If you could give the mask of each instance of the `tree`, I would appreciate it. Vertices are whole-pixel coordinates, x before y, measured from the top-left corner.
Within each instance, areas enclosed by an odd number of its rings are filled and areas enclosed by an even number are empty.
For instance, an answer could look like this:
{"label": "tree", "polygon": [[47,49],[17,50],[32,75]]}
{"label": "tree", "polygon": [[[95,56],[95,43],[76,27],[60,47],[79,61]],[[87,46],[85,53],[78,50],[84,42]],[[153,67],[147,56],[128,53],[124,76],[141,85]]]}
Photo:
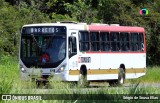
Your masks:
{"label": "tree", "polygon": [[[160,1],[158,0],[40,0],[22,0],[24,1],[18,0],[1,0],[0,7],[0,50],[1,54],[2,52],[11,54],[15,54],[18,49],[12,44],[14,44],[14,40],[15,34],[19,33],[19,29],[22,25],[32,23],[37,23],[55,21],[74,21],[90,23],[98,23],[96,22],[111,24],[118,24],[128,26],[139,26],[144,27],[146,32],[147,48],[147,64],[152,65],[160,65],[160,29]],[[142,8],[146,8],[149,12],[149,14],[147,15],[140,15],[139,12]],[[19,37],[19,35],[16,36]]]}
{"label": "tree", "polygon": [[1,54],[9,54],[13,55],[17,54],[18,50],[17,46],[14,46],[14,39],[17,35],[17,39],[18,37],[19,39],[20,29],[22,26],[22,25],[30,23],[37,23],[50,21],[49,18],[42,13],[38,10],[32,7],[28,7],[26,3],[24,2],[19,2],[19,5],[17,6],[13,6],[8,3],[4,1],[2,1],[0,5],[0,38],[0,48]]}
{"label": "tree", "polygon": [[72,4],[67,3],[65,4],[66,8],[69,13],[71,18],[75,18],[78,20],[76,21],[90,23],[97,22],[101,22],[96,18],[97,16],[97,10],[94,8],[92,8],[91,1],[92,0],[78,0],[76,1]]}

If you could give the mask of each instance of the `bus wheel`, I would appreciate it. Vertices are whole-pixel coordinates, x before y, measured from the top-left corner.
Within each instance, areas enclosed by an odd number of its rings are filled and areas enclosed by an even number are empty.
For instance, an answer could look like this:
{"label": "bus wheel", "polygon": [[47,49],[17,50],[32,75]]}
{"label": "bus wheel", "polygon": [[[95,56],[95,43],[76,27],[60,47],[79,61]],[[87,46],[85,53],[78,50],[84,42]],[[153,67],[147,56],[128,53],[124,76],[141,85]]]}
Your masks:
{"label": "bus wheel", "polygon": [[78,87],[88,87],[89,85],[88,80],[87,82],[87,78],[83,73],[83,71],[81,71],[79,76]]}
{"label": "bus wheel", "polygon": [[109,81],[109,85],[112,86],[122,86],[124,84],[125,78],[125,73],[123,68],[119,68],[118,79],[119,80],[113,80]]}
{"label": "bus wheel", "polygon": [[117,84],[119,85],[123,85],[125,80],[125,73],[123,68],[119,68],[119,71]]}

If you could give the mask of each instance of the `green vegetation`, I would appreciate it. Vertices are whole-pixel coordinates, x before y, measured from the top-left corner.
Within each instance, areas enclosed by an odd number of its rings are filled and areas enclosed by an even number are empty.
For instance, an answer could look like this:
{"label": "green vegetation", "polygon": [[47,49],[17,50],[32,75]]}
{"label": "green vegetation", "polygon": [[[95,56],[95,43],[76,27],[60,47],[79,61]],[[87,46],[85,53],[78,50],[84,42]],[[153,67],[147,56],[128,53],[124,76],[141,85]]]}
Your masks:
{"label": "green vegetation", "polygon": [[[160,94],[160,89],[151,87],[140,87],[131,84],[136,84],[144,82],[149,82],[151,83],[156,82],[160,83],[160,76],[159,78],[160,71],[160,67],[155,67],[160,65],[160,35],[159,37],[160,29],[160,0],[33,0],[18,0],[1,0],[0,7],[0,69],[0,94],[10,93],[23,94],[21,93],[30,94],[36,94],[43,93],[47,94],[60,93],[69,94],[80,93],[84,93],[88,95],[93,94],[155,94]],[[70,83],[66,83],[55,81],[51,81],[50,84],[54,91],[41,91],[41,89],[35,89],[36,87],[35,83],[30,81],[28,82],[21,81],[18,75],[18,64],[17,59],[19,42],[15,46],[16,42],[14,40],[15,37],[18,41],[20,37],[20,30],[23,24],[38,23],[42,23],[58,21],[72,21],[72,20],[80,22],[94,23],[101,22],[99,23],[117,24],[131,26],[140,26],[144,27],[146,31],[147,51],[147,65],[152,66],[147,68],[147,72],[146,76],[133,80],[127,80],[131,85],[128,89],[121,87],[116,88],[106,87],[102,87],[95,91],[94,90],[86,89],[85,91],[80,88],[74,87]],[[78,103],[83,102],[98,102],[102,103],[107,101],[94,101],[96,100],[88,101],[78,101],[80,100],[64,101],[65,100],[60,101],[54,100],[56,101],[47,101],[48,102],[54,103],[63,102],[74,102]],[[138,10],[145,8],[149,11],[149,15],[140,15]],[[13,102],[18,103],[23,101],[6,101],[9,102]],[[46,101],[41,101],[37,101],[40,103],[45,103]],[[69,88],[74,88],[72,90]]]}
{"label": "green vegetation", "polygon": [[159,77],[160,72],[160,68],[158,67],[148,67],[147,70],[146,75],[138,79],[139,80],[142,82],[146,82],[150,83],[148,82],[152,83],[157,82],[158,83],[159,82],[160,84],[160,75]]}
{"label": "green vegetation", "polygon": [[153,66],[155,67],[148,67],[146,70],[146,75],[139,78],[138,79],[126,80],[127,84],[129,82],[134,82],[147,83],[152,83],[150,84],[155,83],[160,83],[160,76],[159,78],[160,71],[160,67],[159,67]]}
{"label": "green vegetation", "polygon": [[[55,81],[51,80],[49,89],[45,89],[37,88],[35,84],[35,82],[29,81],[26,82],[21,80],[20,79],[18,75],[18,62],[17,58],[15,58],[7,56],[3,56],[1,59],[0,69],[1,73],[0,71],[1,78],[0,79],[0,94],[9,94],[7,93],[14,94],[59,94],[65,94],[63,95],[72,94],[74,95],[69,95],[69,96],[78,95],[82,98],[87,98],[90,100],[83,100],[83,101],[76,98],[75,98],[72,100],[59,100],[61,101],[55,100],[51,102],[55,103],[62,102],[66,103],[67,101],[68,103],[75,102],[77,99],[77,103],[84,102],[101,102],[103,101],[94,100],[90,98],[94,98],[90,95],[100,94],[95,97],[96,98],[102,98],[101,96],[104,94],[116,94],[112,96],[116,99],[112,102],[114,102],[119,101],[117,100],[116,100],[118,98],[122,99],[122,95],[118,95],[121,94],[159,94],[160,92],[160,88],[149,86],[138,85],[140,84],[138,83],[147,82],[159,82],[158,74],[160,73],[160,69],[156,69],[160,67],[156,67],[148,68],[147,71],[147,75],[141,78],[133,80],[129,80],[126,82],[130,85],[127,87],[108,87],[107,85],[105,86],[100,87],[84,88],[80,88],[70,83],[66,82]],[[34,102],[44,103],[47,101],[35,101]],[[8,101],[9,103],[12,102],[23,102],[21,101]],[[155,101],[151,100],[149,101],[153,102]],[[144,101],[142,100],[137,103]],[[85,95],[80,95],[80,94],[84,94]],[[46,102],[50,102],[52,101],[48,101]],[[24,101],[27,102],[29,101]],[[123,102],[125,101],[120,101]]]}
{"label": "green vegetation", "polygon": [[[16,43],[13,38],[17,38],[17,40],[19,40],[20,34],[20,29],[24,24],[37,23],[42,23],[58,21],[72,21],[92,23],[97,23],[97,22],[101,23],[114,24],[114,23],[122,25],[131,26],[140,26],[144,27],[146,31],[147,51],[147,65],[160,65],[160,38],[159,34],[160,26],[160,1],[158,0],[48,0],[40,0],[42,1],[36,0],[25,0],[21,1],[11,0],[1,0],[0,9],[0,55],[7,55],[5,54],[14,55],[18,56],[17,55],[19,43],[18,41],[18,45],[14,46]],[[148,15],[140,15],[139,12],[142,8],[146,8],[149,12]]]}

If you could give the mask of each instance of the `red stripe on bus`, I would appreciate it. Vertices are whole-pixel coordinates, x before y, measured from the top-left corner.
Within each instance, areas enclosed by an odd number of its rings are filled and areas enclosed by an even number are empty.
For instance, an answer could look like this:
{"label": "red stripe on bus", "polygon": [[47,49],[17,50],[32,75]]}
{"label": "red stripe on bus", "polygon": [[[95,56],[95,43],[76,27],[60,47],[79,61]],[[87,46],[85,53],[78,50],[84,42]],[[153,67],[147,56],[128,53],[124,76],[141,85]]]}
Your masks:
{"label": "red stripe on bus", "polygon": [[87,26],[89,27],[89,31],[102,31],[115,32],[144,32],[144,28],[140,27],[136,27],[124,26],[104,26],[92,25]]}

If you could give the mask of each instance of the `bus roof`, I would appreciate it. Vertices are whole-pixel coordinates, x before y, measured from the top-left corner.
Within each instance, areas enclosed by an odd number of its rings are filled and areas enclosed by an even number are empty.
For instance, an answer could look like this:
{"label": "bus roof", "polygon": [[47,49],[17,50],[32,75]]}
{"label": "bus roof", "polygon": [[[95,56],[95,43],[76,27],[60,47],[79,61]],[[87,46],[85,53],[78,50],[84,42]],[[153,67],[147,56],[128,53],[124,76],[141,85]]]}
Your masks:
{"label": "bus roof", "polygon": [[112,26],[104,25],[89,25],[81,23],[74,24],[72,23],[40,23],[38,24],[29,24],[22,26],[24,27],[39,26],[65,26],[69,29],[76,30],[82,30],[95,31],[99,31],[114,32],[143,32],[145,31],[143,27],[139,27],[125,26],[114,26],[110,25]]}
{"label": "bus roof", "polygon": [[144,28],[142,27],[138,27],[124,26],[106,26],[100,25],[102,26],[94,25],[89,25],[88,29],[90,30],[88,31],[102,31],[115,32],[144,32]]}
{"label": "bus roof", "polygon": [[68,28],[66,29],[75,30],[87,30],[87,25],[82,23],[75,24],[71,23],[39,23],[37,24],[29,24],[22,26],[24,27],[28,27],[41,26],[65,26]]}

